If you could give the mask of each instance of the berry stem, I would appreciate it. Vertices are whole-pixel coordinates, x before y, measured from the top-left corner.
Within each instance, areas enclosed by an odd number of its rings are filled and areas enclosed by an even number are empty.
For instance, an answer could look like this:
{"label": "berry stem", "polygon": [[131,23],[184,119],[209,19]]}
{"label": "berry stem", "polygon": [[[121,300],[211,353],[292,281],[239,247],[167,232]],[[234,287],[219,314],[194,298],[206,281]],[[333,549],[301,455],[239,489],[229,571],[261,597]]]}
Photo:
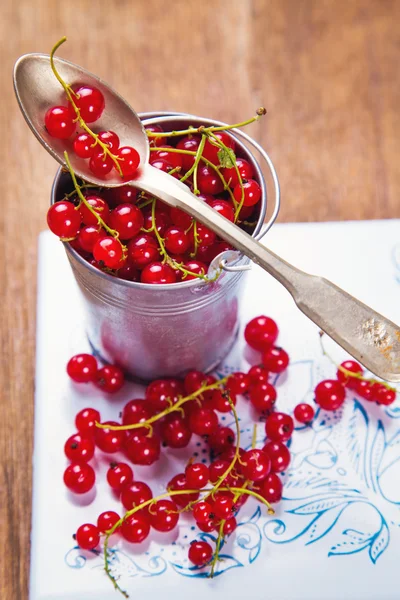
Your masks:
{"label": "berry stem", "polygon": [[217,537],[215,552],[214,552],[211,564],[211,570],[209,576],[211,578],[213,578],[216,566],[220,559],[219,558],[219,552],[221,548],[222,543],[224,539],[223,528],[224,530],[225,520],[222,520],[219,526],[218,535],[218,539]]}
{"label": "berry stem", "polygon": [[50,58],[50,62],[53,73],[63,88],[75,112],[77,121],[82,129],[92,137],[94,141],[92,147],[99,145],[103,151],[103,158],[109,156],[113,161],[120,176],[123,177],[122,171],[119,162],[120,159],[110,151],[108,145],[102,142],[97,134],[92,131],[81,116],[80,111],[74,100],[74,96],[77,97],[71,86],[64,81],[58,72],[54,62],[54,57],[55,53],[62,44],[68,40],[64,35],[55,45],[51,51]]}

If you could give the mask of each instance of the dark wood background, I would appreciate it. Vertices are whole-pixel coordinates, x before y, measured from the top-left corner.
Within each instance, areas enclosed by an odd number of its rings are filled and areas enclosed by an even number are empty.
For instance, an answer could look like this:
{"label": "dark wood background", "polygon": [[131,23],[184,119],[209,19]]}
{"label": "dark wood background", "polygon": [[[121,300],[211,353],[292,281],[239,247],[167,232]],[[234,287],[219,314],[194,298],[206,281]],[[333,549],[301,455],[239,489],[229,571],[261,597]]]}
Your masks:
{"label": "dark wood background", "polygon": [[0,537],[3,547],[0,571],[1,600],[28,599],[28,590],[35,335],[36,249],[38,232],[45,228],[45,215],[56,165],[31,135],[20,114],[12,90],[12,66],[19,55],[28,52],[48,52],[58,39],[67,34],[69,42],[59,54],[93,71],[111,83],[138,111],[175,109],[231,122],[249,117],[260,104],[266,106],[269,115],[252,132],[272,156],[279,174],[284,198],[280,221],[363,219],[400,217],[400,0],[174,0],[68,0],[5,0],[0,9],[0,132],[2,147],[0,162],[1,187],[0,232],[1,316],[0,362],[1,426],[0,447]]}

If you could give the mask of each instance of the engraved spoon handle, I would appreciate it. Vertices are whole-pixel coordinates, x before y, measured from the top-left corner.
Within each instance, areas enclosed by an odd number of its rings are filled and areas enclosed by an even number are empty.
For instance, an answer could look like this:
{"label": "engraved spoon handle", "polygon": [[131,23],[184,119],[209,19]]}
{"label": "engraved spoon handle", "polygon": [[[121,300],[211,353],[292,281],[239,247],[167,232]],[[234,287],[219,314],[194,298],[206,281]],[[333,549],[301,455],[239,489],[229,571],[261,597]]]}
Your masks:
{"label": "engraved spoon handle", "polygon": [[395,382],[400,381],[400,327],[389,320],[324,278],[304,273],[267,249],[241,229],[220,215],[204,202],[200,201],[189,191],[187,187],[168,175],[150,166],[145,167],[134,185],[160,198],[170,205],[181,208],[206,225],[259,265],[284,285],[291,294],[299,309],[364,366],[382,379]]}

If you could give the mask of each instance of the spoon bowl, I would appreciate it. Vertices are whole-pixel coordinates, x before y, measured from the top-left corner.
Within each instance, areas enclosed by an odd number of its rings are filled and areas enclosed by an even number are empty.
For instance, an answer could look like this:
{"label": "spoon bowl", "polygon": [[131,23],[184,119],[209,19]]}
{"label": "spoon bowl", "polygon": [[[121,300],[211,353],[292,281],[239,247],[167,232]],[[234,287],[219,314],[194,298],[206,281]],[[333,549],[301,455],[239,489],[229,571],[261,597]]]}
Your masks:
{"label": "spoon bowl", "polygon": [[[50,64],[50,56],[45,54],[28,54],[20,57],[14,67],[14,89],[22,112],[32,132],[51,155],[61,164],[65,165],[64,152],[67,151],[72,166],[77,176],[100,186],[114,187],[123,185],[127,182],[123,180],[114,168],[105,178],[97,178],[89,169],[88,161],[77,157],[73,151],[71,139],[57,139],[49,135],[44,124],[44,117],[48,109],[53,106],[67,104],[66,95],[61,85],[55,77]],[[121,145],[134,147],[140,155],[140,166],[146,165],[149,158],[149,145],[147,135],[138,115],[128,103],[102,80],[89,72],[63,59],[54,58],[55,65],[62,78],[72,86],[85,84],[99,88],[104,96],[107,107],[98,121],[90,126],[96,133],[105,130],[115,130],[115,123],[119,123],[117,132]]]}

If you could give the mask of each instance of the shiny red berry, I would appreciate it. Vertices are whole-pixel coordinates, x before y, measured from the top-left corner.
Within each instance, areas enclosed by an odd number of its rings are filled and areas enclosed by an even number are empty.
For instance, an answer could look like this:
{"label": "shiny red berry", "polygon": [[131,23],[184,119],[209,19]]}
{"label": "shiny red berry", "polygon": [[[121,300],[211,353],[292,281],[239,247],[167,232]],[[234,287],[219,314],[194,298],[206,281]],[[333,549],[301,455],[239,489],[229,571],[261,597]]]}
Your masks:
{"label": "shiny red berry", "polygon": [[345,389],[339,381],[335,380],[324,380],[317,385],[314,391],[315,397],[315,401],[322,409],[330,411],[338,409],[343,403],[345,399]]}
{"label": "shiny red berry", "polygon": [[282,497],[282,492],[283,488],[282,481],[276,473],[271,473],[266,477],[267,478],[260,483],[258,493],[266,500],[271,503],[275,503],[280,501]]}
{"label": "shiny red berry", "polygon": [[[184,473],[179,473],[172,478],[169,482],[167,486],[168,491],[183,491],[191,489],[188,485],[186,477]],[[176,504],[180,507],[186,507],[188,504],[197,500],[199,496],[199,493],[189,493],[185,494],[176,494],[171,496]]]}
{"label": "shiny red berry", "polygon": [[234,372],[229,378],[226,384],[227,389],[237,395],[241,394],[245,394],[249,389],[251,381],[250,377],[244,373],[240,372]]}
{"label": "shiny red berry", "polygon": [[82,354],[77,354],[70,359],[67,365],[67,373],[72,380],[79,383],[85,383],[92,382],[95,380],[98,368],[96,358],[90,354],[84,353]]}
{"label": "shiny red berry", "polygon": [[[199,136],[190,136],[183,138],[179,141],[177,145],[177,149],[183,150],[196,153],[200,143],[200,139]],[[192,167],[195,161],[195,156],[193,155],[182,154],[183,170],[188,171]]]}
{"label": "shiny red berry", "polygon": [[110,173],[113,168],[115,163],[112,158],[108,155],[104,155],[103,150],[97,150],[95,149],[89,160],[89,168],[92,173],[97,177],[101,179],[106,177],[106,175]]}
{"label": "shiny red berry", "polygon": [[236,185],[233,191],[234,196],[237,202],[241,204],[242,196],[242,185],[243,187],[243,206],[251,207],[258,203],[261,197],[261,189],[258,183],[255,180],[251,179],[241,184]]}
{"label": "shiny red berry", "polygon": [[280,442],[276,442],[270,441],[265,444],[263,451],[267,454],[271,461],[271,471],[277,473],[282,472],[286,470],[290,463],[290,452],[286,445]]}
{"label": "shiny red berry", "polygon": [[251,386],[249,394],[251,403],[256,410],[266,413],[272,410],[276,401],[277,395],[276,390],[273,385],[267,382],[263,382]]}
{"label": "shiny red berry", "polygon": [[[242,182],[245,180],[249,180],[253,178],[253,169],[250,163],[246,160],[242,158],[236,158],[236,165],[240,174]],[[231,188],[235,188],[240,182],[236,170],[233,166],[232,168],[226,168],[222,169],[222,173],[225,180]]]}
{"label": "shiny red berry", "polygon": [[226,521],[223,526],[223,534],[225,535],[229,535],[235,531],[237,527],[237,523],[236,518],[232,516],[227,520]]}
{"label": "shiny red berry", "polygon": [[269,374],[268,370],[262,365],[256,365],[252,367],[251,367],[248,373],[248,376],[252,385],[254,385],[259,384],[264,382],[268,382]]}
{"label": "shiny red berry", "polygon": [[249,479],[251,481],[261,481],[268,475],[271,469],[271,461],[268,455],[263,450],[257,449],[251,449],[244,453],[240,460],[240,471],[243,475],[245,479]]}
{"label": "shiny red berry", "polygon": [[185,448],[191,440],[192,434],[186,423],[185,419],[180,415],[175,414],[171,414],[166,416],[161,426],[161,437],[164,444],[165,445],[172,448]]}
{"label": "shiny red berry", "polygon": [[125,446],[126,454],[133,464],[147,466],[152,464],[158,460],[160,456],[160,440],[158,436],[154,434],[152,435],[136,432],[133,430],[126,441]]}
{"label": "shiny red berry", "polygon": [[195,489],[201,489],[206,486],[209,480],[209,471],[208,466],[202,463],[192,463],[186,467],[185,472],[186,481],[188,488]]}
{"label": "shiny red berry", "polygon": [[121,462],[117,463],[111,463],[110,467],[107,472],[107,481],[111,488],[117,491],[120,491],[124,488],[128,486],[132,483],[134,476],[133,472],[131,468],[128,464]]}
{"label": "shiny red berry", "polygon": [[354,391],[364,399],[369,401],[373,401],[374,392],[374,388],[372,382],[365,380],[361,379],[355,381],[353,387]]}
{"label": "shiny red berry", "polygon": [[201,193],[215,195],[220,193],[224,190],[224,186],[220,178],[214,169],[206,165],[204,165],[200,167],[199,166],[197,178],[198,188]]}
{"label": "shiny red berry", "polygon": [[64,473],[64,482],[67,488],[74,493],[78,494],[82,494],[86,493],[92,489],[95,483],[95,473],[92,467],[86,463],[71,463],[66,469]]}
{"label": "shiny red berry", "polygon": [[54,106],[47,111],[45,115],[45,126],[50,136],[60,139],[67,139],[76,131],[76,124],[74,121],[74,115],[71,114],[67,107],[61,106]]}
{"label": "shiny red berry", "polygon": [[128,240],[136,236],[140,231],[143,226],[144,220],[141,210],[136,206],[132,204],[120,204],[110,213],[109,222],[110,227],[118,232],[120,240]]}
{"label": "shiny red berry", "polygon": [[227,427],[219,427],[213,434],[208,437],[208,443],[213,452],[218,453],[224,452],[234,445],[235,441],[235,433],[231,428]]}
{"label": "shiny red berry", "polygon": [[274,344],[278,336],[279,331],[275,321],[267,316],[260,316],[251,320],[246,326],[244,334],[246,342],[254,349],[260,351],[264,351]]}
{"label": "shiny red berry", "polygon": [[[163,146],[164,142],[167,139],[164,137],[157,137],[149,136],[149,142],[151,146]],[[145,127],[146,131],[156,133],[163,133],[163,130],[161,126],[157,124],[151,124],[153,125],[148,125]]]}
{"label": "shiny red berry", "polygon": [[213,497],[212,510],[215,515],[218,519],[228,519],[232,517],[233,509],[233,504],[232,495],[228,493],[224,492],[216,492]]}
{"label": "shiny red berry", "polygon": [[304,403],[300,403],[295,407],[294,412],[294,416],[297,421],[304,424],[310,424],[314,417],[315,413],[314,409],[311,405]]}
{"label": "shiny red berry", "polygon": [[145,266],[158,260],[160,255],[158,245],[156,239],[151,235],[144,233],[140,233],[129,242],[128,247],[128,256],[133,265],[139,269],[143,269]]}
{"label": "shiny red berry", "polygon": [[73,462],[88,462],[94,457],[95,446],[93,441],[90,437],[86,437],[79,433],[71,436],[66,442],[64,447],[64,451],[67,458]]}
{"label": "shiny red berry", "polygon": [[78,529],[76,533],[76,541],[79,547],[84,550],[93,550],[99,545],[100,541],[100,533],[99,528],[92,524],[82,524]]}
{"label": "shiny red berry", "polygon": [[200,407],[196,407],[189,415],[189,427],[192,432],[196,434],[201,436],[206,435],[211,435],[217,430],[218,426],[218,418],[214,410]]}
{"label": "shiny red berry", "polygon": [[229,221],[234,222],[234,214],[235,216],[234,209],[232,203],[225,200],[216,199],[208,203],[210,206]]}
{"label": "shiny red berry", "polygon": [[107,365],[97,371],[96,379],[95,384],[98,388],[108,393],[115,393],[119,391],[123,386],[125,381],[124,374],[121,368],[115,365]]}
{"label": "shiny red berry", "polygon": [[146,400],[142,399],[134,399],[126,403],[122,411],[122,423],[125,425],[135,424],[143,422],[149,419],[153,414]]}
{"label": "shiny red berry", "polygon": [[170,379],[159,379],[153,381],[147,386],[145,394],[146,396],[146,400],[151,407],[152,411],[157,413],[166,409],[177,402],[180,394],[184,391],[181,387],[176,385],[176,380]]}
{"label": "shiny red berry", "polygon": [[145,266],[141,274],[141,282],[149,284],[169,284],[174,283],[178,280],[175,271],[168,264],[164,264],[160,262],[154,262]]}
{"label": "shiny red berry", "polygon": [[213,551],[211,546],[208,542],[200,541],[195,541],[190,544],[188,554],[188,558],[195,566],[200,567],[204,566],[211,561],[213,555]]}
{"label": "shiny red berry", "polygon": [[52,205],[47,212],[47,221],[49,228],[54,234],[63,239],[74,238],[76,237],[79,231],[81,221],[79,211],[77,211],[72,203],[67,201],[60,201]]}
{"label": "shiny red berry", "polygon": [[[95,433],[94,438],[96,446],[102,451],[106,453],[115,453],[121,450],[124,438],[124,430],[114,430],[107,428],[103,428],[97,427]],[[118,426],[119,423],[112,421],[106,421],[101,425],[107,425]]]}
{"label": "shiny red berry", "polygon": [[230,461],[222,459],[217,459],[212,462],[209,467],[209,478],[211,483],[215,484],[224,474],[230,466]]}
{"label": "shiny red berry", "polygon": [[191,259],[184,262],[183,265],[186,270],[190,272],[185,278],[184,281],[196,279],[196,275],[206,275],[208,271],[208,266],[204,263],[195,259]]}
{"label": "shiny red berry", "polygon": [[85,226],[79,231],[78,238],[78,242],[80,246],[85,252],[92,253],[94,247],[98,240],[106,236],[105,231],[98,226],[90,225],[89,226]]}
{"label": "shiny red berry", "polygon": [[[353,377],[339,369],[337,371],[337,378],[340,383],[351,389],[355,389],[357,383],[360,379]],[[363,375],[363,368],[360,364],[355,361],[351,360],[347,360],[342,362],[340,366],[351,373],[354,373],[359,375]]]}
{"label": "shiny red berry", "polygon": [[87,408],[82,410],[76,415],[75,422],[76,427],[79,432],[83,435],[87,437],[89,436],[92,437],[96,429],[96,422],[100,422],[100,413],[95,409],[91,408]]}
{"label": "shiny red berry", "polygon": [[207,501],[200,500],[200,501],[196,503],[193,507],[193,517],[197,523],[205,523],[214,518],[212,511],[212,505]]}
{"label": "shiny red berry", "polygon": [[126,179],[131,179],[136,173],[138,169],[140,162],[140,156],[138,152],[133,148],[128,146],[123,147],[119,148],[117,154],[120,159],[118,163],[121,169],[123,177]]}
{"label": "shiny red berry", "polygon": [[273,412],[267,419],[265,424],[265,428],[266,434],[269,439],[273,441],[277,441],[282,442],[289,440],[293,432],[294,426],[293,420],[291,416],[285,413],[277,412]]}
{"label": "shiny red berry", "polygon": [[121,497],[121,501],[124,507],[127,511],[132,509],[152,499],[153,495],[151,490],[149,486],[145,483],[140,481],[134,481],[130,484],[122,488]]}
{"label": "shiny red berry", "polygon": [[219,412],[224,413],[229,413],[232,409],[232,403],[235,407],[237,400],[236,395],[231,392],[227,390],[215,389],[211,394],[210,403],[210,407]]}
{"label": "shiny red berry", "polygon": [[[206,141],[203,152],[203,156],[211,162],[216,165],[220,165],[220,160],[218,154],[221,148],[217,141],[212,138],[208,138]],[[225,131],[221,131],[214,134],[220,141],[224,145],[234,151],[235,147],[235,142],[231,135]]]}
{"label": "shiny red berry", "polygon": [[113,528],[120,519],[120,517],[117,512],[111,511],[107,511],[100,514],[97,520],[97,527],[101,533],[105,533]]}
{"label": "shiny red berry", "polygon": [[395,401],[396,397],[396,390],[391,388],[386,387],[386,386],[379,383],[373,383],[373,392],[372,396],[373,400],[382,405],[390,405]]}
{"label": "shiny red berry", "polygon": [[164,499],[157,502],[149,508],[149,515],[151,526],[158,531],[165,532],[171,531],[177,524],[179,520],[179,515],[177,505],[171,500]]}
{"label": "shiny red berry", "polygon": [[140,511],[138,511],[125,519],[122,524],[120,530],[122,535],[128,542],[133,543],[140,543],[144,541],[148,536],[150,532],[150,523],[148,518],[146,514]]}
{"label": "shiny red berry", "polygon": [[280,373],[284,371],[287,367],[289,363],[289,357],[285,350],[281,348],[275,347],[271,347],[263,353],[262,361],[268,371],[275,373]]}
{"label": "shiny red berry", "polygon": [[95,150],[93,137],[88,134],[83,132],[77,135],[74,140],[73,144],[73,148],[76,155],[81,158],[86,159],[90,158]]}
{"label": "shiny red berry", "polygon": [[83,202],[80,208],[80,216],[82,221],[85,225],[89,225],[98,226],[99,222],[96,213],[105,223],[108,223],[109,215],[109,208],[107,202],[102,198],[98,196],[94,195],[90,195],[85,198],[87,204],[89,204],[96,214],[94,214]]}
{"label": "shiny red berry", "polygon": [[186,213],[180,209],[175,207],[171,207],[170,212],[171,218],[174,225],[186,231],[190,228],[193,218],[187,213]]}
{"label": "shiny red berry", "polygon": [[162,150],[158,150],[154,152],[151,152],[152,159],[160,160],[160,159],[165,161],[170,164],[174,168],[178,167],[183,168],[183,155],[177,152],[171,152],[172,146],[166,144],[162,144]]}
{"label": "shiny red berry", "polygon": [[183,229],[176,227],[171,227],[166,231],[164,240],[165,246],[168,252],[174,254],[182,254],[186,253],[190,246],[190,239]]}
{"label": "shiny red berry", "polygon": [[[104,97],[101,91],[96,87],[87,85],[80,86],[74,86],[73,89],[75,93],[73,100],[80,112],[80,115],[86,123],[92,123],[99,119],[103,112],[105,105]],[[71,114],[76,115],[71,104],[69,110]]]}
{"label": "shiny red berry", "polygon": [[110,150],[115,154],[116,151],[119,147],[120,141],[118,135],[114,132],[110,130],[106,131],[101,131],[97,134],[101,142],[107,145]]}

